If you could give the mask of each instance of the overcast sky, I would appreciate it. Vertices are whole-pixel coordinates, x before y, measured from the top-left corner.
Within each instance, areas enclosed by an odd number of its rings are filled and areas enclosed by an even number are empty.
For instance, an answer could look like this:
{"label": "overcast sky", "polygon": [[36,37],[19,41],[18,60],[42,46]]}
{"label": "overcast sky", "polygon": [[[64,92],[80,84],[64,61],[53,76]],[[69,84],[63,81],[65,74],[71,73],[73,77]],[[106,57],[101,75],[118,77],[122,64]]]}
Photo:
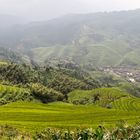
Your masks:
{"label": "overcast sky", "polygon": [[88,13],[102,11],[107,11],[135,9],[140,8],[140,0],[0,0],[0,14],[10,14],[18,16],[30,21],[42,20],[46,20],[61,16],[66,14],[75,13]]}

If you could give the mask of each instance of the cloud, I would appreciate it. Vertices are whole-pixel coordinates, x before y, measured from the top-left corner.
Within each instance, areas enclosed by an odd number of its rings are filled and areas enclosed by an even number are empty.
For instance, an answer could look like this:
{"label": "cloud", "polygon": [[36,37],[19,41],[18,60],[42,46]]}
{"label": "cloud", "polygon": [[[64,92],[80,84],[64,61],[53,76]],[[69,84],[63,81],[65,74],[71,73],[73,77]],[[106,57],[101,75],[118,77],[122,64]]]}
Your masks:
{"label": "cloud", "polygon": [[140,8],[140,0],[0,0],[0,14],[11,14],[18,15],[18,16],[26,18],[28,20],[41,20],[54,18],[56,17],[70,13],[82,13],[102,11],[106,11],[123,10]]}

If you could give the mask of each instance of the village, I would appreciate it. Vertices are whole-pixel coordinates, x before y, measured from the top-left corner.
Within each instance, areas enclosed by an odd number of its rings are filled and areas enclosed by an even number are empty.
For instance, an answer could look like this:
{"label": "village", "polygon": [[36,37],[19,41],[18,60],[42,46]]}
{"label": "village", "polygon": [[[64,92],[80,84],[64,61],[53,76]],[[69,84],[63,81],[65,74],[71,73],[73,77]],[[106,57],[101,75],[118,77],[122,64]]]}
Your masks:
{"label": "village", "polygon": [[140,82],[140,69],[136,68],[128,67],[111,67],[107,66],[109,67],[105,67],[99,70],[106,72],[107,73],[115,74],[117,76],[125,78],[126,80],[132,83]]}

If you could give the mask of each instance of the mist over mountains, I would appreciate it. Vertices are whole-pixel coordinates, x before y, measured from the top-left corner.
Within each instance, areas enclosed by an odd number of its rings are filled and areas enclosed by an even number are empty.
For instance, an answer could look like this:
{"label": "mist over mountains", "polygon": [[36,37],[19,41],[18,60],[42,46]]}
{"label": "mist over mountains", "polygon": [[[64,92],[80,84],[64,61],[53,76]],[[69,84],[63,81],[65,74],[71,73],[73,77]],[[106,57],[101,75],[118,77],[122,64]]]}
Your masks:
{"label": "mist over mountains", "polygon": [[[2,13],[12,13],[21,17],[17,17],[12,15],[0,15],[0,139],[32,139],[49,140],[92,139],[106,139],[110,140],[115,139],[139,139],[140,126],[139,122],[140,118],[140,50],[140,9],[135,10],[91,13],[87,14],[69,14],[46,21],[45,18],[54,17],[58,15],[62,15],[68,11],[77,11],[77,5],[81,12],[93,11],[96,3],[103,8],[96,7],[101,11],[104,9],[113,9],[120,10],[111,6],[117,4],[123,7],[124,1],[114,0],[102,1],[104,0],[93,0],[75,0],[71,1],[61,0],[57,2],[56,0],[31,0],[27,1],[23,0],[1,0],[0,8]],[[129,1],[124,9],[129,8]],[[35,19],[39,21],[31,22],[26,22]],[[138,6],[140,6],[140,2],[136,0]],[[44,17],[44,21],[39,20]],[[72,5],[76,6],[74,10]]]}
{"label": "mist over mountains", "polygon": [[69,59],[81,65],[91,65],[99,67],[102,66],[140,66],[140,39],[139,41],[140,33],[140,27],[139,29],[140,21],[140,9],[136,10],[129,11],[111,12],[104,12],[89,14],[74,14],[66,15],[62,17],[47,21],[37,22],[26,24],[21,24],[20,20],[19,20],[12,16],[0,16],[1,23],[0,24],[0,29],[4,29],[0,34],[0,47],[9,48],[17,51],[26,55],[31,59],[38,63],[43,63],[48,60],[59,59]]}

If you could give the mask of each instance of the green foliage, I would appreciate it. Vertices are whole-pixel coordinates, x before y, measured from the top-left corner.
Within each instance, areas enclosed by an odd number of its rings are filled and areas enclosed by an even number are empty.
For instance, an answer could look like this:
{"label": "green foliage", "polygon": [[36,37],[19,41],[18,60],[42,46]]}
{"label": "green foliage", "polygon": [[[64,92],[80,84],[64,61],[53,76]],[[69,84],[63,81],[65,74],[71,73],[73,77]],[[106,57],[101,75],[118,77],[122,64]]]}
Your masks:
{"label": "green foliage", "polygon": [[40,84],[35,83],[37,84],[33,84],[28,88],[23,88],[14,86],[0,85],[0,105],[3,105],[11,102],[20,101],[30,101],[37,100],[42,102],[45,103],[56,101],[62,101],[64,98],[63,94],[54,90],[50,88],[48,88]]}
{"label": "green foliage", "polygon": [[138,111],[140,108],[140,99],[127,93],[116,88],[101,88],[97,89],[88,91],[77,90],[70,93],[69,92],[69,96],[68,101],[74,104],[94,104],[100,106],[105,107],[109,109],[114,108],[119,110],[130,111]]}
{"label": "green foliage", "polygon": [[106,87],[113,87],[118,86],[118,85],[120,81],[120,78],[119,80],[114,78],[116,78],[116,77],[112,75],[108,74],[102,74],[99,78],[98,76],[99,83],[100,81],[101,86]]}
{"label": "green foliage", "polygon": [[0,81],[5,80],[10,82],[14,84],[26,84],[32,82],[38,81],[38,73],[33,70],[30,66],[25,65],[9,64],[7,65],[2,65],[0,68]]}
{"label": "green foliage", "polygon": [[137,97],[140,97],[140,91],[139,82],[138,84],[134,84],[125,82],[120,82],[118,85],[119,88]]}
{"label": "green foliage", "polygon": [[135,139],[139,140],[140,138],[140,132],[139,134],[140,128],[139,123],[134,126],[130,126],[123,121],[121,121],[117,127],[118,128],[113,129],[112,131],[108,132],[108,136],[107,139],[112,139],[110,140],[114,139],[118,140],[122,139],[131,140],[137,140]]}
{"label": "green foliage", "polygon": [[0,105],[6,104],[12,102],[14,102],[20,100],[25,101],[29,101],[33,100],[33,96],[31,95],[30,90],[24,88],[20,88],[13,86],[0,85]]}
{"label": "green foliage", "polygon": [[79,130],[79,129],[71,131],[69,130],[63,130],[51,129],[47,129],[41,132],[36,134],[34,138],[36,139],[49,140],[124,140],[122,139],[129,140],[138,140],[140,139],[140,135],[139,133],[140,129],[139,125],[133,126],[129,126],[122,123],[120,123],[120,125],[116,127],[116,128],[112,130],[108,130],[101,126],[100,126],[96,129],[95,130],[91,129],[83,129]]}
{"label": "green foliage", "polygon": [[111,108],[112,106],[112,104],[111,103],[124,97],[129,97],[129,94],[122,91],[116,88],[97,88],[99,89],[91,90],[84,91],[80,90],[77,90],[70,93],[69,93],[68,97],[69,95],[68,101],[75,104],[95,104],[99,105],[103,107]]}
{"label": "green foliage", "polygon": [[102,140],[104,136],[104,131],[103,133],[102,127],[100,127],[95,131],[95,133],[93,129],[82,129],[72,130],[74,131],[70,130],[66,130],[52,129],[46,129],[42,131],[37,133],[34,137],[36,139],[47,140],[51,139],[49,140],[91,140],[93,139],[98,140]]}
{"label": "green foliage", "polygon": [[[72,91],[76,89],[91,89],[95,88],[99,86],[99,83],[93,79],[86,73],[82,72],[77,75],[76,73],[76,75],[69,69],[55,69],[50,67],[46,67],[42,68],[38,67],[32,68],[32,67],[25,64],[20,65],[14,64],[9,64],[5,65],[1,65],[0,70],[0,83],[4,85],[8,85],[15,86],[15,85],[22,89],[22,87],[30,89],[29,92],[34,96],[33,98],[40,100],[45,103],[55,101],[61,101],[65,98],[67,101],[67,94]],[[2,97],[1,102],[6,103],[5,99],[3,98]],[[85,78],[85,75],[89,76]],[[12,97],[14,94],[11,93]],[[8,92],[6,94],[8,97]]]}
{"label": "green foliage", "polygon": [[38,99],[39,99],[44,103],[46,103],[56,101],[62,101],[64,97],[63,94],[59,92],[54,90],[55,89],[48,88],[40,84],[35,83],[37,84],[32,84],[30,88],[31,89],[31,93]]}
{"label": "green foliage", "polygon": [[71,91],[73,91],[75,89],[86,89],[86,84],[83,82],[74,78],[70,77],[66,75],[56,75],[49,84],[48,87],[54,88],[56,90],[61,92],[66,95],[67,94]]}
{"label": "green foliage", "polygon": [[6,140],[18,140],[16,139],[24,140],[28,139],[33,140],[121,140],[119,139],[124,140],[122,139],[129,140],[139,140],[140,138],[140,133],[139,135],[140,128],[139,123],[136,125],[132,126],[128,125],[122,121],[116,127],[116,128],[111,129],[113,130],[106,129],[102,126],[97,127],[96,129],[88,128],[73,129],[73,130],[66,129],[62,129],[48,128],[41,131],[39,131],[34,134],[30,134],[17,129],[8,125],[4,125],[0,126],[0,138]]}
{"label": "green foliage", "polygon": [[138,98],[132,96],[128,97],[122,98],[113,102],[112,104],[115,109],[121,110],[134,111],[138,111],[140,108],[140,102],[139,98]]}
{"label": "green foliage", "polygon": [[25,64],[20,65],[14,64],[8,64],[6,65],[1,65],[0,70],[0,83],[10,85],[19,85],[22,87],[27,87],[32,83],[39,83],[49,88],[53,88],[53,89],[66,95],[67,94],[71,91],[75,90],[76,89],[92,89],[100,86],[99,82],[90,77],[88,73],[84,72],[83,72],[79,69],[78,71],[77,69],[78,74],[76,74],[76,69],[73,70],[73,71],[70,69],[57,69],[50,67],[46,67],[42,68],[35,66],[37,67],[33,68],[32,67]]}
{"label": "green foliage", "polygon": [[[92,78],[91,77],[88,73],[81,70],[79,69],[81,68],[75,69],[68,69],[64,68],[56,69],[51,68],[49,71],[43,72],[42,71],[42,75],[46,78],[46,82],[44,82],[44,86],[45,85],[58,91],[59,91],[65,95],[66,95],[70,92],[76,89],[86,89],[84,90],[100,87],[100,86],[99,82]],[[45,81],[44,79],[43,81]]]}
{"label": "green foliage", "polygon": [[15,128],[8,125],[3,125],[1,126],[0,127],[0,139],[7,140],[16,140],[21,139],[19,140],[31,139],[31,136],[27,133],[20,131]]}

